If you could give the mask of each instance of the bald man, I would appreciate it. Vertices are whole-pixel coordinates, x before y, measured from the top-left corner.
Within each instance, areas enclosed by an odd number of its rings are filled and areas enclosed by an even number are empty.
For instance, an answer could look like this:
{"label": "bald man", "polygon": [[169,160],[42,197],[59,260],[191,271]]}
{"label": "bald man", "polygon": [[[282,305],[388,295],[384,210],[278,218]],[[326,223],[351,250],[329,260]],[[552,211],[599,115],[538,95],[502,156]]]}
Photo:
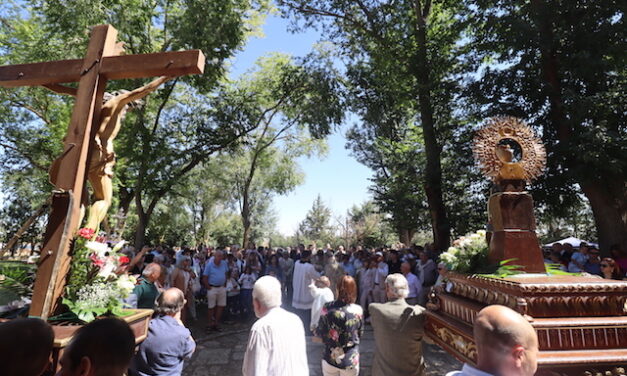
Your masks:
{"label": "bald man", "polygon": [[479,312],[475,320],[473,334],[477,349],[477,363],[476,368],[465,363],[462,370],[449,373],[446,376],[529,376],[534,375],[537,369],[538,341],[536,332],[529,322],[518,313],[507,307],[499,305],[492,305],[486,307]]}
{"label": "bald man", "polygon": [[189,330],[183,324],[181,320],[181,312],[186,302],[183,292],[177,288],[170,288],[161,293],[157,298],[155,309],[157,315],[150,322],[147,338],[140,346],[138,351],[134,357],[131,366],[132,374],[141,376],[164,375],[181,375],[185,359],[191,358],[196,346]]}

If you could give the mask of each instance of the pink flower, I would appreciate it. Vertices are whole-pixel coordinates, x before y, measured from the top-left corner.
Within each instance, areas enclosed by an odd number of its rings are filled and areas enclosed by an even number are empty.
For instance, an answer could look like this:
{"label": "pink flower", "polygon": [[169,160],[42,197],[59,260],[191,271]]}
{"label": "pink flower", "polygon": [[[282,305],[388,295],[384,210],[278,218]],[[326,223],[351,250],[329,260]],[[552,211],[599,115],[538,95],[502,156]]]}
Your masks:
{"label": "pink flower", "polygon": [[82,228],[78,231],[78,235],[84,238],[89,240],[90,239],[94,236],[95,232],[93,229],[89,228]]}
{"label": "pink flower", "polygon": [[126,256],[120,256],[118,261],[119,261],[120,264],[125,264],[130,263],[130,259]]}
{"label": "pink flower", "polygon": [[338,341],[339,337],[339,335],[338,331],[334,329],[330,329],[329,334],[329,338],[330,338],[334,341]]}
{"label": "pink flower", "polygon": [[93,253],[90,257],[93,263],[93,265],[97,266],[98,268],[102,268],[105,266],[105,262],[103,259],[99,258],[97,254],[95,253]]}

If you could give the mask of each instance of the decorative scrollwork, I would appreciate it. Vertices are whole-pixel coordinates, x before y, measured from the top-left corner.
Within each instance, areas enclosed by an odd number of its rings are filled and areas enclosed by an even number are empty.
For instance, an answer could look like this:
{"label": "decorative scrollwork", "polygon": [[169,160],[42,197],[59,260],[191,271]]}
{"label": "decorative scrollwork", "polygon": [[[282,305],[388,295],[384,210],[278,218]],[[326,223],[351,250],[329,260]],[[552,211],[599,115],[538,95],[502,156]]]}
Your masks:
{"label": "decorative scrollwork", "polygon": [[[474,138],[473,152],[479,167],[484,174],[498,183],[503,180],[524,180],[529,182],[541,175],[546,163],[546,151],[541,141],[530,127],[523,120],[513,117],[502,116],[488,119],[485,124],[476,134]],[[522,153],[520,161],[512,162],[512,150],[501,143],[505,140],[510,140],[519,145]]]}

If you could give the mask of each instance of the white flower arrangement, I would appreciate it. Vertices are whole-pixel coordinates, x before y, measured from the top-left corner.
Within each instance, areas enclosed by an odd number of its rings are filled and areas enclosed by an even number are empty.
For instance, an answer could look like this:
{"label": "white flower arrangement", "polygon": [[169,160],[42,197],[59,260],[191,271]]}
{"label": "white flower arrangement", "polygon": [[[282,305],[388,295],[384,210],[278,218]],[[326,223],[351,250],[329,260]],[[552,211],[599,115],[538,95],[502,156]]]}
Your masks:
{"label": "white flower arrangement", "polygon": [[485,265],[488,251],[488,246],[486,240],[486,230],[480,230],[475,233],[463,236],[453,242],[453,245],[445,252],[440,255],[440,261],[445,263],[449,270],[455,271],[461,273],[468,273],[475,272],[478,267]]}

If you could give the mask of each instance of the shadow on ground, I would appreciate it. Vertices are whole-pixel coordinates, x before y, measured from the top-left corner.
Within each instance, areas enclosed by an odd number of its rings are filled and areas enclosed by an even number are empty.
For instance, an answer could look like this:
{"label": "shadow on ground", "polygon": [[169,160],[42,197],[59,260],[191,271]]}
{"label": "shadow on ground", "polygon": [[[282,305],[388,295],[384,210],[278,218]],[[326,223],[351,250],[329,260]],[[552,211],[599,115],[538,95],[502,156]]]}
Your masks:
{"label": "shadow on ground", "polygon": [[[198,309],[199,319],[191,322],[189,326],[197,343],[197,349],[191,360],[187,362],[183,372],[183,376],[241,376],[241,368],[247,342],[249,330],[254,320],[247,322],[235,321],[230,324],[224,324],[222,332],[209,332],[205,331],[206,321],[206,310]],[[462,364],[436,345],[424,344],[423,353],[427,366],[427,376],[445,375],[449,371],[460,369]],[[371,327],[367,326],[360,346],[361,376],[369,376],[375,348],[373,334]],[[311,341],[311,337],[307,338],[307,347],[310,376],[321,376],[322,345]]]}

